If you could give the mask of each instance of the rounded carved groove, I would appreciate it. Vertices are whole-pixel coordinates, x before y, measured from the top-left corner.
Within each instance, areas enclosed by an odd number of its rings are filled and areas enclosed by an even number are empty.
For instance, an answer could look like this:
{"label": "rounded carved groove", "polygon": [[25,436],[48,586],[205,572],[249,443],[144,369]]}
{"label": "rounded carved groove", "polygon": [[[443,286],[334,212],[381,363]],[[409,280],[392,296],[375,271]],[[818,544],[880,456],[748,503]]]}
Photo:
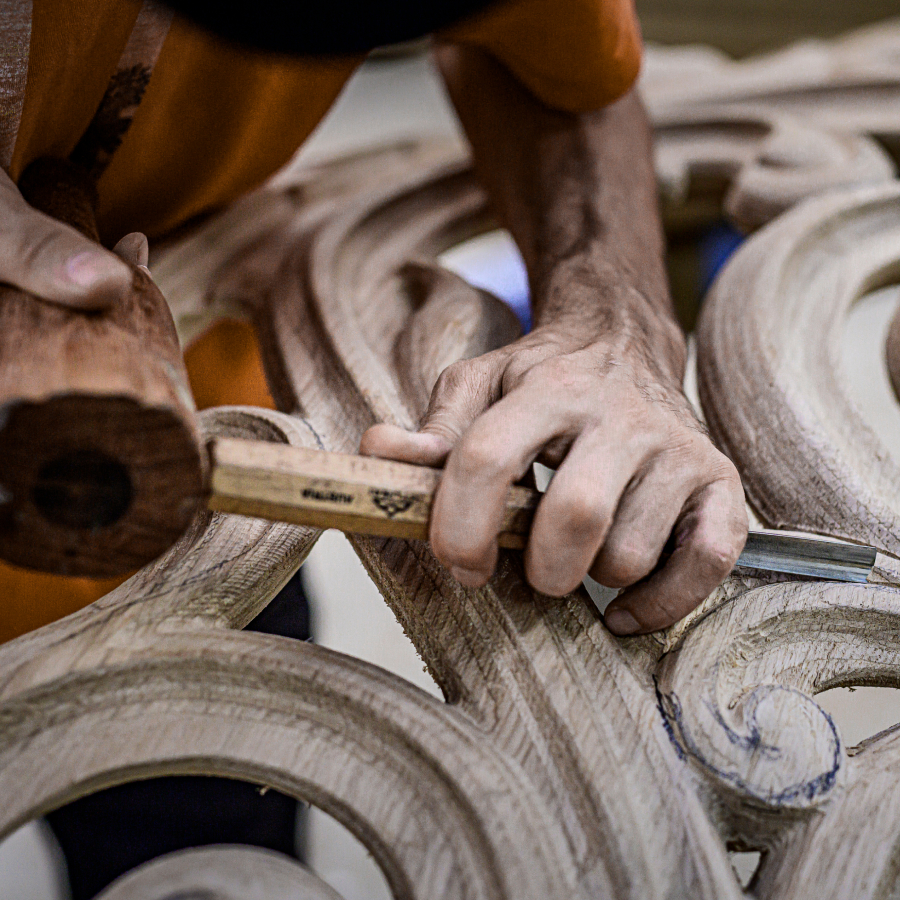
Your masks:
{"label": "rounded carved groove", "polygon": [[875,142],[863,136],[833,132],[766,107],[747,105],[740,108],[705,106],[660,111],[653,116],[656,171],[664,217],[669,231],[706,225],[725,216],[743,231],[752,232],[804,198],[834,188],[890,181],[895,170],[888,156]]}
{"label": "rounded carved groove", "polygon": [[[134,779],[169,774],[204,774],[234,777],[272,787],[320,806],[354,832],[380,863],[397,898],[515,897],[567,896],[573,876],[560,841],[546,839],[544,823],[551,813],[515,763],[503,758],[463,716],[416,688],[376,668],[322,648],[272,636],[219,630],[166,632],[152,627],[130,633],[127,647],[103,641],[103,622],[96,616],[88,628],[44,654],[44,673],[52,672],[56,661],[68,663],[68,670],[59,679],[22,671],[16,694],[0,707],[0,789],[11,799],[0,812],[0,834],[78,795]],[[22,774],[44,765],[47,778],[23,783]],[[71,665],[71,653],[81,650],[79,661]]]}
{"label": "rounded carved groove", "polygon": [[839,345],[844,318],[852,304],[869,292],[900,278],[900,186],[894,183],[882,187],[846,192],[810,201],[787,213],[748,241],[733,258],[712,289],[701,318],[698,343],[698,377],[701,400],[712,434],[741,470],[749,500],[767,525],[815,532],[872,544],[893,555],[900,555],[900,467],[849,398],[841,376]]}

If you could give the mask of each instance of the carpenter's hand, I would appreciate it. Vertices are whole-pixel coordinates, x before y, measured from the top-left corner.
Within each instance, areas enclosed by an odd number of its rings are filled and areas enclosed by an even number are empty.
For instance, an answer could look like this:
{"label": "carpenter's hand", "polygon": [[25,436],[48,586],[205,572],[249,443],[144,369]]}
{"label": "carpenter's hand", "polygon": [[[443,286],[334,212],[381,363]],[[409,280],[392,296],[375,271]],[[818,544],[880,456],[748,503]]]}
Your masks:
{"label": "carpenter's hand", "polygon": [[[117,256],[86,238],[74,229],[34,209],[25,201],[8,175],[0,169],[0,281],[30,292],[42,298],[72,307],[92,309],[107,307],[130,286],[132,278],[130,270]],[[116,253],[127,252],[130,261],[146,265],[146,242],[143,236],[128,235],[116,248]]]}
{"label": "carpenter's hand", "polygon": [[[713,447],[679,388],[616,338],[587,342],[545,327],[500,350],[450,366],[440,377],[419,432],[411,433],[390,425],[376,425],[363,435],[361,453],[445,468],[433,508],[429,539],[435,554],[462,584],[482,586],[494,571],[498,555],[497,538],[508,489],[537,459],[558,469],[538,507],[525,555],[527,577],[533,588],[556,597],[573,590],[587,573],[609,587],[626,588],[607,609],[606,624],[617,634],[648,632],[675,623],[707,596],[729,573],[746,540],[747,522],[740,479],[732,463]],[[670,535],[674,536],[674,551],[662,567],[656,567]]]}

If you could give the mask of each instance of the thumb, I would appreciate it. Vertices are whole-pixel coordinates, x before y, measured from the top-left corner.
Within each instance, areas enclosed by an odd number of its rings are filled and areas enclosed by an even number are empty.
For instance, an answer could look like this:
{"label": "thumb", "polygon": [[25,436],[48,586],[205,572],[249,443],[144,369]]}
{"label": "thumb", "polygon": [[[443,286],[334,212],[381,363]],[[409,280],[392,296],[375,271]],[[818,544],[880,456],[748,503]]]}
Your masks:
{"label": "thumb", "polygon": [[146,236],[139,232],[132,232],[122,237],[113,248],[113,253],[125,262],[135,266],[147,266],[149,258],[149,248]]}
{"label": "thumb", "polygon": [[502,368],[498,360],[488,354],[475,359],[456,362],[444,369],[433,390],[428,408],[417,431],[413,433],[394,425],[380,424],[371,427],[362,436],[359,452],[363,455],[376,456],[420,465],[441,466],[450,452],[474,420],[499,398]]}
{"label": "thumb", "polygon": [[4,223],[0,227],[0,281],[34,294],[43,299],[82,309],[98,309],[108,307],[129,288],[132,280],[131,270],[122,260],[70,227],[30,207],[17,192],[13,197],[7,190],[0,193],[0,215]]}

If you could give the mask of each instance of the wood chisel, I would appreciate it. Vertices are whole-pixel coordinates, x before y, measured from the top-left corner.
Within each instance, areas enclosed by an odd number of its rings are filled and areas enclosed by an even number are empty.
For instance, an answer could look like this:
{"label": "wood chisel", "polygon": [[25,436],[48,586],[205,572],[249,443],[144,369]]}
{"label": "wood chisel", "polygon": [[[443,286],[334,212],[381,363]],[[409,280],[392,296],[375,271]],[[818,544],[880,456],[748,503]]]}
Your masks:
{"label": "wood chisel", "polygon": [[[0,558],[15,564],[58,574],[98,576],[124,575],[157,557],[176,541],[205,502],[215,510],[369,534],[426,539],[432,500],[441,472],[390,461],[235,439],[219,439],[205,447],[190,395],[177,336],[166,302],[146,271],[135,266],[131,290],[109,309],[93,312],[62,307],[13,288],[0,286]],[[738,565],[846,581],[866,581],[875,561],[875,549],[829,540],[752,532]],[[43,159],[30,163],[18,184],[29,203],[97,240],[94,185],[84,171],[67,161]],[[523,547],[540,494],[516,485],[510,489],[499,541],[503,547]]]}
{"label": "wood chisel", "polygon": [[[210,442],[210,492],[206,502],[211,509],[304,525],[336,529],[356,533],[426,540],[433,496],[441,477],[441,471],[388,460],[223,437]],[[752,531],[736,566],[849,582],[866,583],[876,559],[876,548],[829,539],[780,533],[776,531]],[[521,486],[510,487],[498,542],[504,548],[524,548],[540,492]]]}

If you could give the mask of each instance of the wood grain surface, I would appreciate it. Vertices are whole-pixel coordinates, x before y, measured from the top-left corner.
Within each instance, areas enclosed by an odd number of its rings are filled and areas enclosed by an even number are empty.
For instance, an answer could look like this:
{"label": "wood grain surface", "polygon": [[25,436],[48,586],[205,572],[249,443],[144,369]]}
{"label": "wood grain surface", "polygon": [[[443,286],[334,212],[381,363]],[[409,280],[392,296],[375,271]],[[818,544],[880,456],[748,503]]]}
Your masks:
{"label": "wood grain surface", "polygon": [[900,467],[848,396],[838,352],[843,324],[850,307],[866,293],[895,282],[900,271],[900,184],[895,182],[882,187],[835,194],[809,201],[786,214],[749,240],[715,284],[702,315],[698,343],[698,374],[701,399],[712,434],[740,468],[750,501],[767,526],[792,527],[871,544],[884,551],[900,555]]}
{"label": "wood grain surface", "polygon": [[809,124],[847,134],[870,135],[892,151],[896,161],[900,128],[900,20],[895,19],[862,28],[830,41],[800,41],[775,52],[737,61],[712,48],[700,46],[650,47],[640,81],[641,94],[653,117],[677,109],[715,104],[737,108],[762,106],[784,115],[799,117]]}
{"label": "wood grain surface", "polygon": [[720,52],[704,46],[648,48],[639,90],[658,132],[672,131],[672,138],[657,143],[657,164],[661,179],[661,194],[670,230],[709,222],[722,209],[742,230],[753,230],[802,198],[835,187],[879,182],[891,177],[900,161],[900,20],[864,28],[833,41],[803,41],[769,54],[735,62]]}
{"label": "wood grain surface", "polygon": [[[310,644],[240,630],[296,571],[318,532],[218,513],[205,513],[165,556],[83,611],[0,647],[0,834],[77,796],[120,782],[159,774],[200,773],[242,778],[312,802],[344,823],[372,853],[396,898],[566,898],[739,898],[746,895],[732,872],[728,850],[759,850],[763,858],[748,893],[757,898],[889,898],[898,892],[898,728],[849,749],[813,694],[837,685],[900,684],[900,581],[895,464],[844,391],[835,354],[842,317],[857,298],[900,273],[900,186],[886,183],[815,198],[779,216],[747,242],[720,278],[701,328],[700,381],[705,412],[716,437],[734,456],[754,505],[768,524],[810,530],[877,545],[876,584],[846,585],[743,570],[734,574],[686,619],[661,634],[614,639],[584,589],[556,601],[529,589],[516,553],[506,552],[490,584],[479,590],[461,588],[421,542],[358,537],[352,543],[444,694],[444,703],[381,669]],[[217,310],[241,308],[258,323],[273,391],[286,414],[223,408],[203,416],[205,434],[354,452],[363,429],[377,420],[413,427],[443,366],[512,339],[516,333],[498,300],[443,272],[434,260],[442,250],[494,225],[459,150],[406,147],[293,175],[245,200],[169,251],[155,271],[184,330],[196,329]],[[185,857],[170,863],[200,883]]]}

